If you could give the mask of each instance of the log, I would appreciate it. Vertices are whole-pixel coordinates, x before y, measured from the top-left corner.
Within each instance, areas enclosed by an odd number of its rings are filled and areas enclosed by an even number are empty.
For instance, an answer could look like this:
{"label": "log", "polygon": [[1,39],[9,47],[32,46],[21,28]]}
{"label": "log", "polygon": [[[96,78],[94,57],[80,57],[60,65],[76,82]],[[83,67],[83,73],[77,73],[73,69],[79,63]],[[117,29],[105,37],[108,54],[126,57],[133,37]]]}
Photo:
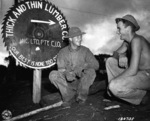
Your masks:
{"label": "log", "polygon": [[59,102],[48,106],[38,109],[34,110],[30,112],[23,114],[17,116],[7,120],[2,120],[5,121],[13,121],[17,120],[30,116],[38,113],[44,111],[49,110],[49,109],[61,106],[63,102],[61,101]]}
{"label": "log", "polygon": [[39,69],[40,70],[36,69],[35,68],[33,75],[34,73],[33,78],[33,101],[35,104],[40,102],[41,98],[41,75],[42,71]]}

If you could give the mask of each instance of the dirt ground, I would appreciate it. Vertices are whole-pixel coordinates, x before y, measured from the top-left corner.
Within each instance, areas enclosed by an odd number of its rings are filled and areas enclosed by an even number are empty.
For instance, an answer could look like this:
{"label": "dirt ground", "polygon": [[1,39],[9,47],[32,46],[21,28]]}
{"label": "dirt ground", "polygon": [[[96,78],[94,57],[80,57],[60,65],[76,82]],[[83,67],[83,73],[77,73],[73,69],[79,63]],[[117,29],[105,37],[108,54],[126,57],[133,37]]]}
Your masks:
{"label": "dirt ground", "polygon": [[[43,111],[28,117],[20,119],[19,121],[150,121],[150,110],[144,111],[140,110],[138,107],[122,102],[118,100],[110,100],[106,98],[104,89],[98,90],[104,85],[98,85],[100,84],[96,83],[94,88],[93,86],[94,91],[90,93],[90,94],[87,101],[84,105],[79,105],[78,103],[74,103],[69,107],[62,107],[62,106]],[[54,86],[50,84],[49,80],[47,78],[43,78],[42,80],[41,101],[39,104],[34,104],[32,100],[32,79],[20,80],[16,82],[2,85],[0,85],[0,113],[2,113],[6,109],[11,111],[12,113],[12,117],[13,117],[38,109],[48,106],[60,101],[61,99],[60,95],[58,91]],[[116,105],[120,107],[109,109],[105,107],[113,106]],[[0,120],[2,120],[2,116],[1,118]]]}

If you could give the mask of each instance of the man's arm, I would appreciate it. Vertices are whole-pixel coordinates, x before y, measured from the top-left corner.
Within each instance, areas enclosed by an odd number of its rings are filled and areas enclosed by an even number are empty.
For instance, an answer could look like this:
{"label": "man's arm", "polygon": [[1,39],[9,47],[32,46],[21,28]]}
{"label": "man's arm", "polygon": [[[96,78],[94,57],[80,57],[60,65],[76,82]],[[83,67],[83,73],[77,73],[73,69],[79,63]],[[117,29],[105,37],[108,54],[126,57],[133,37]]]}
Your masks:
{"label": "man's arm", "polygon": [[138,71],[140,58],[142,49],[140,38],[136,38],[132,40],[131,45],[131,50],[132,52],[130,64],[129,68],[128,68],[121,74],[116,78],[118,78],[124,76],[132,76],[136,74],[137,72]]}
{"label": "man's arm", "polygon": [[120,54],[122,57],[123,55],[126,56],[126,52],[128,47],[127,48],[128,44],[125,40],[120,47],[115,51],[114,50],[113,56],[114,58],[119,59]]}
{"label": "man's arm", "polygon": [[125,40],[120,47],[116,50],[118,53],[124,53],[128,50],[127,49],[128,44]]}
{"label": "man's arm", "polygon": [[67,79],[67,81],[71,81],[75,80],[75,74],[72,70],[72,69],[71,65],[67,64],[66,62],[67,62],[66,58],[64,54],[66,54],[62,51],[61,50],[58,54],[57,60],[57,64],[58,70],[59,71],[65,74],[65,75]]}
{"label": "man's arm", "polygon": [[62,52],[60,51],[57,56],[57,63],[58,71],[63,72],[65,72],[66,71],[65,64],[64,56]]}
{"label": "man's arm", "polygon": [[88,51],[86,53],[86,63],[84,65],[85,70],[87,68],[92,68],[96,70],[100,69],[99,68],[99,63],[91,51],[88,49]]}

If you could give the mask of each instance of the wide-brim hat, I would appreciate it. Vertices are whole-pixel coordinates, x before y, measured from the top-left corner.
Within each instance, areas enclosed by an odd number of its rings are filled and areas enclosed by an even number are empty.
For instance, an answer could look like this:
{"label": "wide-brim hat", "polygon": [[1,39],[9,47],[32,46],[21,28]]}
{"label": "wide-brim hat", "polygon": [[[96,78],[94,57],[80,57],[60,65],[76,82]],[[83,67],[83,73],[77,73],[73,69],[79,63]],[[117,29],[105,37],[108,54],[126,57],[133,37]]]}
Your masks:
{"label": "wide-brim hat", "polygon": [[123,20],[125,20],[131,22],[135,27],[135,31],[138,31],[140,29],[140,25],[139,27],[138,23],[135,18],[131,15],[126,15],[121,18],[117,18],[115,19],[116,21],[117,22],[122,19]]}
{"label": "wide-brim hat", "polygon": [[85,34],[85,32],[83,32],[77,27],[71,27],[69,30],[69,32],[66,36],[66,38],[73,38],[73,37]]}

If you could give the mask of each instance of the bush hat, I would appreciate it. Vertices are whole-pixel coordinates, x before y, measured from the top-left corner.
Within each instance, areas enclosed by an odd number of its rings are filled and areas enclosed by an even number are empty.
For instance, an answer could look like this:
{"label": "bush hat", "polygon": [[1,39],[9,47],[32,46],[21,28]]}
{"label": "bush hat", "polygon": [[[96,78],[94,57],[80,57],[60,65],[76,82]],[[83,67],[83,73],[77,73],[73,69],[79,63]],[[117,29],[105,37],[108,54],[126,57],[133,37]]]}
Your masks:
{"label": "bush hat", "polygon": [[69,32],[67,36],[65,37],[68,38],[73,38],[73,37],[85,34],[85,32],[81,32],[81,30],[77,27],[71,27],[69,30]]}
{"label": "bush hat", "polygon": [[137,31],[141,28],[140,27],[137,22],[135,18],[131,15],[127,14],[129,15],[126,15],[121,18],[117,18],[115,19],[117,23],[119,20],[125,20],[131,22],[135,27],[135,31]]}

